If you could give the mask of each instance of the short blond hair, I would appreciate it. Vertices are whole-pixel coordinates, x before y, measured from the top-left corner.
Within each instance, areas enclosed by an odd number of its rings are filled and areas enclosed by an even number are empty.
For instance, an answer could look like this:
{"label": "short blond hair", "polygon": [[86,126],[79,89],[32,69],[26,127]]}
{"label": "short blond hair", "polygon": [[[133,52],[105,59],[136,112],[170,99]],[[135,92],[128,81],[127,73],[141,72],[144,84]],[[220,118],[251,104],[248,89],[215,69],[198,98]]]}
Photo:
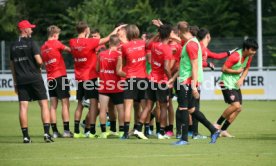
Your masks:
{"label": "short blond hair", "polygon": [[140,33],[139,29],[136,25],[132,24],[128,25],[127,24],[126,29],[127,37],[129,41],[135,39],[139,38]]}
{"label": "short blond hair", "polygon": [[51,37],[55,34],[59,34],[61,31],[62,30],[58,27],[54,25],[52,25],[48,27],[47,30],[48,37]]}

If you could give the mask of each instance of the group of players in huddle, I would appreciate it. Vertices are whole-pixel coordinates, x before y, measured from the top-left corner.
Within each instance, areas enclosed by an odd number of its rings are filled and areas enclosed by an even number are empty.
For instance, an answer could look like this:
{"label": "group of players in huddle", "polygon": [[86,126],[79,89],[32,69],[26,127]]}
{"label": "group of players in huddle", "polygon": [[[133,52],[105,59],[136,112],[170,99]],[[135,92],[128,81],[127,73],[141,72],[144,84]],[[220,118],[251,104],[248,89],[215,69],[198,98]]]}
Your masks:
{"label": "group of players in huddle", "polygon": [[[50,110],[48,115],[42,114],[45,132],[44,136],[45,142],[53,142],[52,137],[95,138],[106,138],[111,135],[117,136],[121,139],[128,139],[132,134],[141,139],[147,139],[153,132],[153,118],[155,118],[156,126],[156,135],[158,139],[169,139],[175,135],[179,140],[173,145],[187,145],[190,131],[193,139],[204,139],[208,138],[198,133],[198,122],[202,123],[210,132],[211,143],[215,143],[219,136],[233,137],[226,130],[241,111],[242,98],[240,87],[248,72],[252,58],[258,47],[257,41],[250,39],[244,40],[243,48],[219,53],[213,53],[207,48],[211,39],[209,31],[205,28],[200,29],[196,26],[191,26],[185,21],[179,21],[176,26],[164,24],[158,19],[151,22],[157,27],[158,31],[155,35],[143,34],[140,39],[140,32],[137,26],[132,24],[119,24],[107,37],[101,38],[98,30],[91,30],[86,22],[80,21],[76,26],[78,36],[69,40],[69,46],[66,46],[59,41],[60,28],[54,25],[47,28],[48,39],[40,48],[41,57],[47,73],[48,91],[50,98]],[[225,101],[229,105],[215,124],[211,123],[200,110],[200,86],[203,82],[203,67],[214,69],[214,64],[207,62],[208,58],[221,59],[228,57],[222,68],[222,74],[220,82]],[[67,77],[65,64],[62,55],[63,50],[71,53],[74,60],[74,68],[77,91],[76,90],[77,106],[74,117],[74,133],[69,130],[69,98],[70,84]],[[64,133],[60,134],[57,128],[56,112],[59,99],[62,104],[62,117],[64,128]],[[21,125],[23,136],[23,143],[31,142],[30,136],[23,131],[27,127]],[[84,100],[88,100],[88,106],[89,110],[83,121],[81,121],[82,113],[85,107]],[[174,92],[177,97],[178,106],[174,112],[172,98]],[[101,130],[100,134],[96,133],[96,117],[99,116]],[[131,113],[134,107],[134,127],[130,132]],[[109,116],[110,130],[106,130],[107,118],[107,112]],[[53,137],[49,133],[49,124],[53,131]],[[174,134],[174,118],[176,122],[176,134]],[[80,125],[84,126],[84,132],[80,132]],[[116,122],[118,116],[119,129],[118,133]],[[28,100],[42,100],[38,98],[28,98]],[[23,29],[17,24],[22,33]],[[144,133],[142,130],[145,125]]]}

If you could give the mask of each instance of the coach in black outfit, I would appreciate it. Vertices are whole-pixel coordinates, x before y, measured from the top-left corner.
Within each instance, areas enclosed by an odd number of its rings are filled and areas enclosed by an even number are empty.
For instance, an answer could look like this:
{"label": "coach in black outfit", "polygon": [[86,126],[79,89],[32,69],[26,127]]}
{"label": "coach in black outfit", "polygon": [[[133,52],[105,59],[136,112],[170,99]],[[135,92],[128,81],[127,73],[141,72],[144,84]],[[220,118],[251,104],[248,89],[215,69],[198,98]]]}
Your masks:
{"label": "coach in black outfit", "polygon": [[38,100],[39,105],[41,109],[41,117],[43,122],[44,128],[44,138],[45,142],[53,142],[51,137],[49,133],[50,121],[50,115],[47,98],[46,91],[42,77],[40,68],[42,64],[42,60],[40,55],[39,48],[36,43],[32,40],[31,36],[32,32],[32,28],[37,27],[26,20],[24,20],[18,23],[18,29],[20,33],[19,38],[11,45],[10,52],[10,62],[13,78],[14,83],[15,91],[18,95],[19,103],[19,109],[20,111],[19,115],[20,123],[23,135],[23,143],[30,143],[32,142],[28,133],[28,121],[27,117],[28,107],[28,102]]}

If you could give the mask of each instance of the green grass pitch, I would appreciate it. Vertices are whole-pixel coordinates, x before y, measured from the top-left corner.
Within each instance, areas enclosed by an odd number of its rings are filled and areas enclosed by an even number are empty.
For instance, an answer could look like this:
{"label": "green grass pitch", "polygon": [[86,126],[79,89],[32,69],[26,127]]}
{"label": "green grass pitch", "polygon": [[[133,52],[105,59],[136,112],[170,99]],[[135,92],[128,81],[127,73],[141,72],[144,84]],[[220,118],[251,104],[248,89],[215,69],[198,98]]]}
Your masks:
{"label": "green grass pitch", "polygon": [[[148,140],[139,140],[135,138],[123,141],[116,138],[104,139],[55,139],[54,143],[48,144],[44,143],[42,135],[43,131],[38,104],[35,102],[30,103],[29,108],[29,131],[33,144],[22,144],[22,136],[19,124],[18,115],[18,102],[0,102],[0,165],[93,165],[98,166],[102,165],[115,166],[143,166],[147,165],[151,166],[198,165],[229,165],[233,166],[246,165],[250,166],[257,165],[276,165],[276,101],[244,101],[243,110],[234,123],[229,127],[229,132],[237,137],[233,138],[219,138],[216,144],[212,145],[208,144],[209,140],[189,140],[190,145],[177,147],[170,145],[177,139],[163,140],[158,140],[154,137]],[[215,122],[222,112],[228,106],[222,101],[201,101],[201,110],[211,122]],[[76,103],[71,101],[71,116],[70,127],[73,131],[73,117]],[[58,126],[60,131],[63,131],[61,118],[59,109],[58,114]],[[200,124],[199,132],[209,136],[209,132]],[[97,127],[98,134],[101,129]]]}

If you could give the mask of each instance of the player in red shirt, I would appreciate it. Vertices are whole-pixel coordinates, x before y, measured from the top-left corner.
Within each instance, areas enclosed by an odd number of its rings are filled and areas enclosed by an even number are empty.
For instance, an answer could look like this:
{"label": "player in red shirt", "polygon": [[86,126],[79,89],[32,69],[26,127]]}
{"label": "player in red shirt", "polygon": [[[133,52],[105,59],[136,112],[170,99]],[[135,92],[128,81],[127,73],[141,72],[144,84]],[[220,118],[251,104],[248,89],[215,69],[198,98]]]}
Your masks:
{"label": "player in red shirt", "polygon": [[[70,52],[72,50],[63,44],[58,40],[61,29],[54,25],[47,28],[48,35],[48,39],[41,48],[41,53],[42,57],[46,70],[47,74],[48,86],[48,90],[50,98],[50,107],[51,125],[53,132],[53,138],[62,137],[71,137],[73,136],[69,128],[69,105],[70,107],[69,99],[70,95],[69,92],[70,88],[69,82],[67,78],[66,68],[61,52],[64,51]],[[58,99],[60,99],[62,104],[62,114],[64,130],[64,134],[62,135],[59,133],[57,128],[56,111],[58,103]]]}
{"label": "player in red shirt", "polygon": [[178,76],[179,85],[181,85],[176,88],[179,88],[178,97],[178,102],[179,106],[178,107],[180,115],[179,117],[182,125],[182,133],[181,137],[179,141],[175,142],[175,145],[188,145],[188,135],[189,113],[193,116],[205,126],[210,131],[211,135],[211,143],[215,143],[219,135],[219,131],[207,120],[203,113],[198,110],[195,110],[196,99],[199,99],[200,96],[198,90],[199,83],[203,81],[202,59],[201,48],[198,41],[192,34],[189,28],[189,24],[185,21],[180,21],[178,25],[179,34],[182,39],[186,41],[181,54],[181,58],[179,71],[167,82],[171,86],[174,81]]}
{"label": "player in red shirt", "polygon": [[151,111],[153,107],[154,102],[158,101],[160,105],[160,133],[158,133],[158,139],[166,139],[170,138],[165,134],[165,129],[167,121],[167,111],[168,107],[167,104],[169,97],[169,90],[167,86],[167,80],[171,77],[170,66],[170,61],[172,57],[172,52],[170,47],[168,44],[171,31],[171,26],[167,25],[161,25],[158,29],[158,37],[160,41],[153,41],[157,38],[155,37],[151,40],[148,47],[151,49],[151,66],[152,70],[149,76],[149,85],[147,91],[147,95],[148,97],[146,107],[141,114],[141,116],[138,124],[136,133],[141,135],[142,127],[145,122],[148,115]]}
{"label": "player in red shirt", "polygon": [[224,98],[225,102],[229,104],[229,105],[217,121],[215,125],[216,128],[221,129],[221,136],[228,137],[234,137],[227,132],[228,127],[230,126],[241,111],[242,105],[242,94],[240,88],[243,84],[244,80],[248,74],[252,59],[256,53],[258,47],[258,43],[253,39],[248,39],[243,42],[243,48],[235,51],[231,54],[224,64],[222,68],[222,75],[220,78],[220,84]]}
{"label": "player in red shirt", "polygon": [[114,30],[111,34],[104,38],[100,39],[88,38],[90,34],[90,29],[86,22],[80,21],[76,27],[78,34],[77,38],[70,39],[69,43],[74,60],[75,74],[75,78],[78,84],[77,91],[77,97],[78,103],[75,114],[75,118],[74,137],[77,138],[83,137],[79,130],[79,125],[82,113],[83,108],[82,101],[83,98],[90,100],[90,105],[88,114],[86,122],[85,132],[85,136],[91,138],[96,138],[95,132],[96,133],[95,127],[96,117],[98,113],[98,109],[97,108],[98,104],[98,100],[97,81],[98,74],[96,70],[96,66],[97,58],[95,50],[98,46],[105,43],[109,41],[110,35],[116,34],[119,27]]}
{"label": "player in red shirt", "polygon": [[[145,42],[139,38],[140,31],[136,25],[126,25],[127,38],[130,41],[122,46],[122,57],[118,57],[118,74],[123,77],[126,77],[126,83],[127,85],[124,92],[125,119],[124,126],[124,134],[122,139],[128,139],[129,137],[128,135],[130,119],[130,115],[134,100],[138,100],[143,107],[145,104],[145,88],[147,81],[146,76],[147,78],[146,69],[146,57]],[[122,69],[126,65],[126,72],[123,72]]]}
{"label": "player in red shirt", "polygon": [[116,73],[117,59],[121,54],[121,52],[117,51],[117,47],[119,46],[120,42],[119,38],[115,35],[111,35],[109,43],[110,48],[100,53],[99,56],[97,65],[97,69],[99,72],[100,83],[99,84],[99,91],[100,113],[100,117],[101,129],[102,133],[100,137],[101,138],[107,138],[110,132],[106,132],[106,112],[108,109],[109,100],[111,100],[114,105],[115,105],[118,112],[123,112],[123,87],[118,86],[118,82],[122,79]]}

